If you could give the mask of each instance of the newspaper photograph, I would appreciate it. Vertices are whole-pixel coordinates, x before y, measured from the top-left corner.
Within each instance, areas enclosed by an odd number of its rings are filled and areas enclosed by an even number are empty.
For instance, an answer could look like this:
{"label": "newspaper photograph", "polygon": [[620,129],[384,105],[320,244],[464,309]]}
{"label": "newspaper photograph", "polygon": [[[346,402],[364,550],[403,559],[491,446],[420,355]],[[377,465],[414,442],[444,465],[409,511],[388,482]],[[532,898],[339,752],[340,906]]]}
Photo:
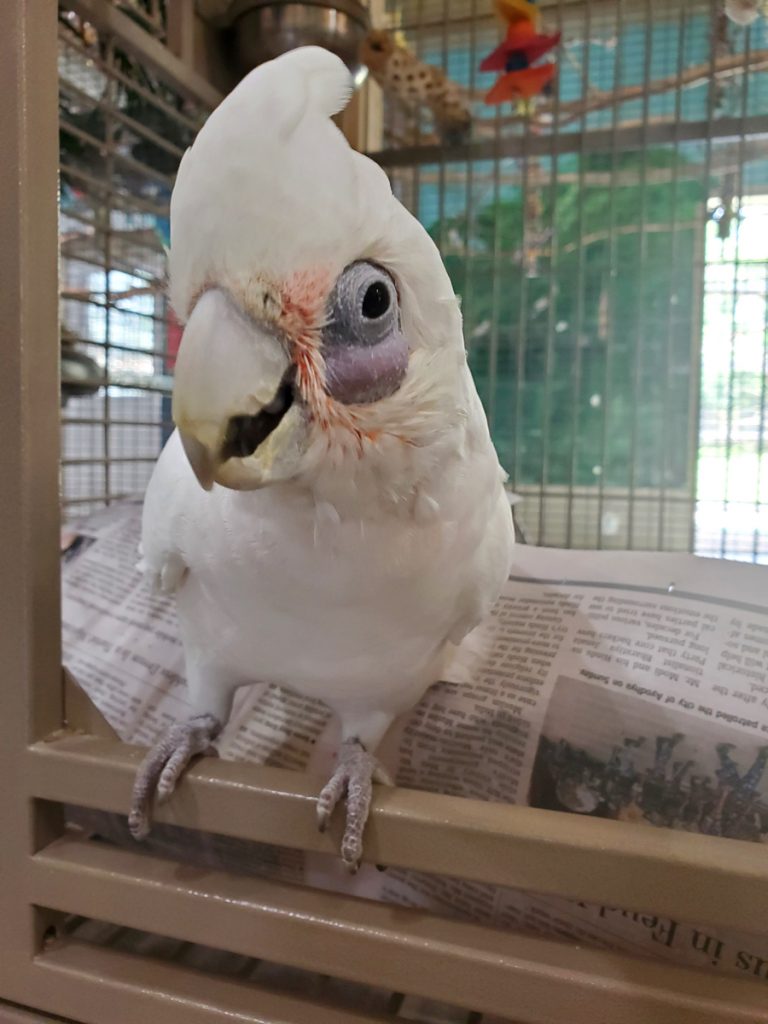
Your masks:
{"label": "newspaper photograph", "polygon": [[765,822],[766,798],[765,771],[768,764],[768,743],[743,741],[738,730],[707,722],[697,723],[692,735],[687,712],[658,705],[641,705],[620,691],[606,690],[595,708],[593,684],[563,676],[558,677],[546,715],[532,775],[528,803],[533,806],[753,841],[768,839]]}
{"label": "newspaper photograph", "polygon": [[[755,842],[768,844],[768,572],[757,566],[678,555],[543,549],[517,546],[513,573],[491,617],[459,648],[444,680],[431,688],[416,708],[396,723],[377,752],[399,785],[433,792],[614,819],[645,827],[673,828]],[[768,938],[711,932],[698,924],[392,868],[382,872],[365,865],[353,879],[333,857],[300,853],[157,825],[146,844],[156,852],[219,867],[269,874],[494,925],[768,980]],[[151,592],[136,567],[141,510],[136,503],[101,512],[62,539],[65,665],[122,740],[147,746],[187,711],[183,656],[172,599]],[[232,716],[216,744],[222,757],[311,772],[322,786],[337,747],[337,726],[324,705],[256,680],[239,691]],[[122,817],[72,808],[72,820],[116,842],[132,843]]]}

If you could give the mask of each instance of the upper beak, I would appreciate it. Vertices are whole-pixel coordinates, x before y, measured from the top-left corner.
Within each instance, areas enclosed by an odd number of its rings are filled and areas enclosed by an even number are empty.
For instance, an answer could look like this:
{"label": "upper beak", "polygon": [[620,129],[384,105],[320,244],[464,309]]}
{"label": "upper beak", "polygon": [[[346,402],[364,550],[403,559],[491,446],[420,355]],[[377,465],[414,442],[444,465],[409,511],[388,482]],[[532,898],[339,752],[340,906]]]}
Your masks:
{"label": "upper beak", "polygon": [[200,485],[207,491],[211,490],[215,479],[217,468],[217,461],[215,455],[191,433],[186,433],[180,429],[179,433],[183,448],[192,469]]}
{"label": "upper beak", "polygon": [[292,367],[284,345],[270,326],[258,323],[243,314],[225,292],[213,289],[201,296],[185,329],[176,364],[173,398],[173,415],[187,459],[203,489],[210,490],[214,482],[237,489],[258,487],[276,478],[275,463],[295,430],[298,413],[291,415],[293,402]]}

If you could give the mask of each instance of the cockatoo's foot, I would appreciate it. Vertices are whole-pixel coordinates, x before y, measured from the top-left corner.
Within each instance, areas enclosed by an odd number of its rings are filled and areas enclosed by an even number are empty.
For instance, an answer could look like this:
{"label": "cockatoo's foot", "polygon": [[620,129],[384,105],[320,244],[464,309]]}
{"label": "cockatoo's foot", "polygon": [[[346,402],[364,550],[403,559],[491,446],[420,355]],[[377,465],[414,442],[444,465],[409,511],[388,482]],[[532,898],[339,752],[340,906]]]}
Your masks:
{"label": "cockatoo's foot", "polygon": [[376,781],[389,785],[393,784],[387,772],[378,760],[366,750],[356,738],[344,742],[339,750],[337,766],[331,778],[320,793],[317,804],[318,825],[321,831],[325,831],[331,816],[342,796],[346,796],[346,821],[341,847],[341,855],[344,863],[353,873],[357,871],[362,857],[363,843],[363,834],[369,813],[372,796],[372,782]]}
{"label": "cockatoo's foot", "polygon": [[170,797],[181,775],[193,757],[202,753],[217,754],[210,744],[221,730],[222,725],[216,717],[210,714],[202,714],[171,727],[157,744],[148,753],[138,770],[134,784],[128,821],[129,829],[135,839],[140,840],[147,836],[151,828],[150,813],[153,797],[162,802]]}

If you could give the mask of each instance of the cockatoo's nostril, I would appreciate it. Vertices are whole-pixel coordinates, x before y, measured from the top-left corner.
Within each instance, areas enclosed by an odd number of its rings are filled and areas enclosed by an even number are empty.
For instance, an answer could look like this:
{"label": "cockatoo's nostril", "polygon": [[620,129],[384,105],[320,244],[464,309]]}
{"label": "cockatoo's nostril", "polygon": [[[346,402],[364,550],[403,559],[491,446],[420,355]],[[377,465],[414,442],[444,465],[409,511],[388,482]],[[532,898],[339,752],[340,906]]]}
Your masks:
{"label": "cockatoo's nostril", "polygon": [[221,452],[222,462],[232,458],[245,458],[251,456],[263,441],[274,431],[290,408],[294,400],[293,380],[291,375],[286,375],[273,399],[255,415],[238,415],[230,418]]}

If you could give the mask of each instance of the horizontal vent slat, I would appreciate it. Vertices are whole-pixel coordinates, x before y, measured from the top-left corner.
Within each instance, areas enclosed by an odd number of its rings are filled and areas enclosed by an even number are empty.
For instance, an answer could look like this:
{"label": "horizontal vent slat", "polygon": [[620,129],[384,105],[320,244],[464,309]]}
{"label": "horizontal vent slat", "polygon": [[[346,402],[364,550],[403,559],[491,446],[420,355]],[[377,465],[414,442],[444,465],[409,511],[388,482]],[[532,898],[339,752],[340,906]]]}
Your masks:
{"label": "horizontal vent slat", "polygon": [[593,1024],[595,997],[611,1024],[652,1020],[657,1024],[712,1024],[723,1021],[768,1022],[763,985],[640,960],[602,951],[592,951],[437,917],[419,911],[269,880],[214,871],[186,871],[175,862],[73,837],[60,839],[32,859],[33,898],[38,904],[192,942],[204,934],[206,944],[238,954],[435,999],[485,1012],[508,1014],[513,993],[515,1012],[524,1019],[558,1019],[568,1008],[570,1024]]}
{"label": "horizontal vent slat", "polygon": [[[762,845],[666,830],[647,828],[524,807],[514,807],[399,789],[378,789],[366,836],[365,859],[378,864],[406,867],[522,889],[667,915],[678,920],[715,924],[743,931],[764,932],[768,921],[768,855]],[[171,801],[157,810],[158,821],[261,842],[335,855],[339,843],[338,817],[327,835],[317,834],[314,804],[320,781],[296,772],[206,758],[192,767]],[[32,796],[125,814],[128,806],[133,777],[145,751],[106,740],[72,735],[30,748],[26,767]]]}
{"label": "horizontal vent slat", "polygon": [[329,1008],[297,997],[267,991],[251,984],[213,976],[167,963],[75,942],[68,942],[57,949],[52,949],[39,956],[34,965],[34,997],[37,1005],[70,1016],[83,1024],[376,1024],[379,1018],[335,1007]]}

